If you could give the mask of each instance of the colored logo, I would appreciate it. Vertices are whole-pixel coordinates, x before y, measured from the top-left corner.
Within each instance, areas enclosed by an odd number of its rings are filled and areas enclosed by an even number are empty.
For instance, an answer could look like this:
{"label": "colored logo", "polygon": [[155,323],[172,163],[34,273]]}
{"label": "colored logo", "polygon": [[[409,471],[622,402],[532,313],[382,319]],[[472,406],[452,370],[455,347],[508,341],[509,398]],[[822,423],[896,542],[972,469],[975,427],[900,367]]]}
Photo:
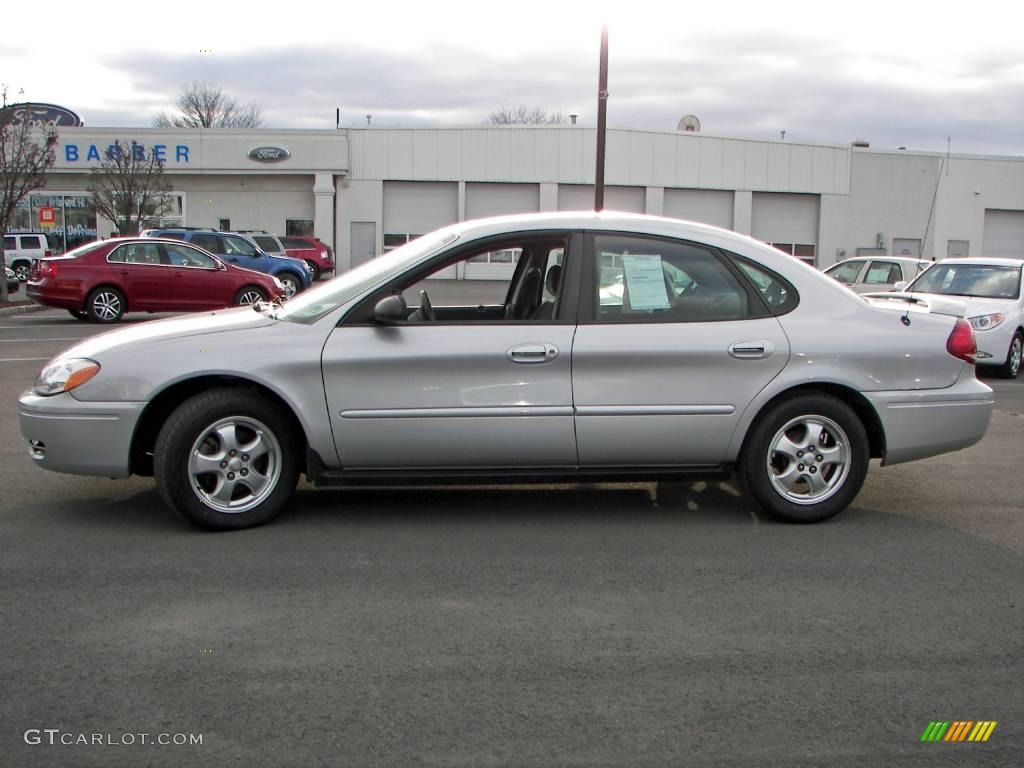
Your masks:
{"label": "colored logo", "polygon": [[0,124],[6,124],[12,122],[27,122],[31,124],[62,126],[81,126],[82,122],[77,114],[63,107],[44,103],[19,103],[9,105],[0,109]]}
{"label": "colored logo", "polygon": [[940,741],[957,742],[987,742],[998,722],[995,721],[931,721],[921,737],[920,742],[936,742]]}
{"label": "colored logo", "polygon": [[258,147],[249,151],[248,156],[251,159],[260,162],[278,162],[290,158],[290,152],[286,149],[278,147]]}

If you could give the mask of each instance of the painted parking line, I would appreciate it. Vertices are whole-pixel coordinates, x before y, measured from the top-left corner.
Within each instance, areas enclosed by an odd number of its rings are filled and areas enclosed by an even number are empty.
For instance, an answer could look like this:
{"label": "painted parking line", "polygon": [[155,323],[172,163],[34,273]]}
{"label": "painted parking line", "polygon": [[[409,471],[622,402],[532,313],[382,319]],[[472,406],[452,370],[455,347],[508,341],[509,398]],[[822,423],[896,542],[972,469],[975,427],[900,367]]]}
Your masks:
{"label": "painted parking line", "polygon": [[51,357],[30,357],[26,358],[0,358],[0,362],[8,362],[31,361],[44,361],[52,359]]}

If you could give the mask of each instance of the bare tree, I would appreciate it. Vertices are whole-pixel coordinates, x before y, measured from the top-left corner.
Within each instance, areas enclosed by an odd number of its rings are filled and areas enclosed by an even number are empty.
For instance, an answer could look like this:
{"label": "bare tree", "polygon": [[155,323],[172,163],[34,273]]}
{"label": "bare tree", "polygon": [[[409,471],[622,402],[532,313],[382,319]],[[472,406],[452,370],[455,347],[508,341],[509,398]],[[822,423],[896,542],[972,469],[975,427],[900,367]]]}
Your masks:
{"label": "bare tree", "polygon": [[200,127],[205,128],[258,128],[262,123],[260,107],[254,103],[243,105],[233,98],[223,93],[222,89],[213,83],[194,81],[182,86],[177,99],[178,115],[172,115],[162,112],[157,115],[153,122],[153,127],[164,128]]}
{"label": "bare tree", "polygon": [[511,109],[503,107],[489,115],[487,122],[494,125],[535,124],[547,124],[551,125],[564,123],[565,119],[561,112],[549,113],[539,107],[528,107],[524,105]]}
{"label": "bare tree", "polygon": [[167,194],[170,190],[170,183],[164,175],[164,161],[153,152],[147,153],[144,146],[134,141],[123,143],[119,141],[107,149],[105,160],[91,169],[86,188],[93,196],[93,203],[97,212],[113,222],[121,235],[135,235],[145,226],[153,223],[170,210],[171,201]]}
{"label": "bare tree", "polygon": [[[9,112],[0,117],[0,234],[5,233],[19,203],[33,190],[45,186],[46,176],[56,162],[54,148],[58,136],[52,126],[45,126],[25,120],[15,120]],[[6,277],[0,281],[0,302],[6,302],[8,298]],[[5,85],[2,89],[3,104],[7,102],[7,89]]]}

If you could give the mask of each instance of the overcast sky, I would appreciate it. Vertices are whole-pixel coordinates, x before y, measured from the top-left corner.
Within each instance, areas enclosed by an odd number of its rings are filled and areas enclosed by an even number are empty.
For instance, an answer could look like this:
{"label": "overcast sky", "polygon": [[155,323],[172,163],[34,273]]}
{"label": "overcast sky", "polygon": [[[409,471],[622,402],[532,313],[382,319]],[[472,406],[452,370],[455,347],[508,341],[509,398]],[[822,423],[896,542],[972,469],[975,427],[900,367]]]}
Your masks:
{"label": "overcast sky", "polygon": [[864,138],[874,147],[946,151],[948,135],[954,152],[1024,155],[1024,11],[1018,2],[905,3],[899,0],[743,2],[533,1],[311,3],[304,0],[248,5],[180,0],[170,3],[64,2],[33,3],[20,0],[5,7],[5,32],[0,49],[0,81],[8,86],[8,102],[26,99],[59,104],[78,112],[87,126],[148,126],[159,110],[171,110],[181,85],[194,79],[214,82],[240,101],[259,103],[268,128],[334,128],[336,107],[341,107],[343,126],[365,126],[367,113],[375,126],[462,126],[483,124],[492,111],[521,104],[578,116],[581,125],[595,125],[600,23],[608,23],[610,40],[609,127],[674,130],[682,115],[697,114],[707,135],[775,139],[840,144]]}

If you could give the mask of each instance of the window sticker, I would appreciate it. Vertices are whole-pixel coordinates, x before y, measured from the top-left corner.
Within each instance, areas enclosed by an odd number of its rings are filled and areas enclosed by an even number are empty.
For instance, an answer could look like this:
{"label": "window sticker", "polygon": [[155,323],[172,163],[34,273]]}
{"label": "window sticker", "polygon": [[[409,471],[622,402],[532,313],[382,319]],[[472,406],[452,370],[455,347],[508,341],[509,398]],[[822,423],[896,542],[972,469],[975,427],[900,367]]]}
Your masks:
{"label": "window sticker", "polygon": [[628,290],[630,309],[635,310],[651,310],[666,309],[670,306],[663,274],[661,255],[623,255],[623,262],[626,285]]}

